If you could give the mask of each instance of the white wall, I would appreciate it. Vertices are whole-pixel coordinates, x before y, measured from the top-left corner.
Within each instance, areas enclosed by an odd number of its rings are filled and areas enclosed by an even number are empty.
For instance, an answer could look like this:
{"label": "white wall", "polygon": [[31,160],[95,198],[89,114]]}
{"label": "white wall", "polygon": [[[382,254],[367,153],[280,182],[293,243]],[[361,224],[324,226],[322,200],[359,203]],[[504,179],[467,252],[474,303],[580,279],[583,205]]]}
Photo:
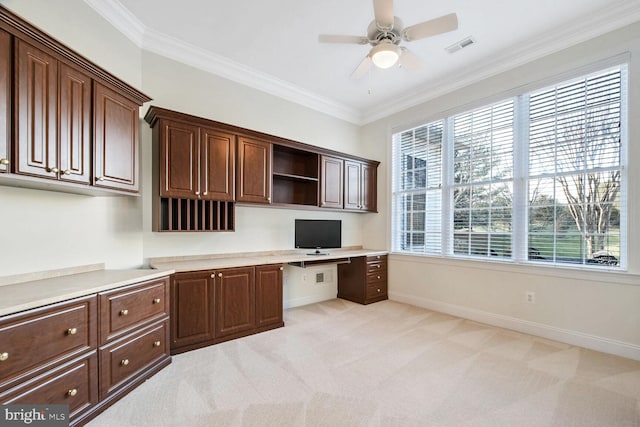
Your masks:
{"label": "white wall", "polygon": [[[2,227],[2,248],[0,252],[0,275],[9,275],[104,262],[109,268],[123,268],[136,267],[142,265],[141,202],[139,197],[93,197],[35,190],[29,190],[0,186],[0,223]],[[2,5],[135,87],[140,88],[141,78],[141,57],[139,49],[107,23],[81,0],[28,0],[3,0]]]}
{"label": "white wall", "polygon": [[[525,85],[553,77],[625,52],[631,52],[629,107],[629,233],[629,270],[628,274],[602,273],[583,274],[566,269],[447,259],[443,258],[397,255],[390,256],[389,288],[391,298],[475,319],[640,359],[640,248],[640,185],[640,168],[635,167],[640,161],[640,123],[637,119],[640,109],[640,23],[614,32],[464,88],[363,127],[362,138],[368,144],[385,148],[386,166],[390,163],[390,136],[394,128],[423,123],[443,117],[450,112],[507,93]],[[381,239],[379,217],[365,225],[365,236],[377,235],[376,246],[391,247],[389,235],[390,179],[388,169],[384,167],[381,179],[385,179],[386,191],[380,191],[380,205],[385,223],[386,236]],[[537,302],[532,304],[525,303],[525,292],[536,291]]]}

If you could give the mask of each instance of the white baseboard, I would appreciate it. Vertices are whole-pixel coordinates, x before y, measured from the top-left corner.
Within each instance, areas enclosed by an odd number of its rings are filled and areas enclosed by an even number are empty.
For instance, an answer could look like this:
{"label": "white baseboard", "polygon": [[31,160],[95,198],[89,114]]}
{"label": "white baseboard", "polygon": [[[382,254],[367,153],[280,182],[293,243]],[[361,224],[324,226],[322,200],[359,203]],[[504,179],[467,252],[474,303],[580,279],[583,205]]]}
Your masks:
{"label": "white baseboard", "polygon": [[335,294],[331,298],[324,295],[315,295],[298,298],[291,299],[283,301],[283,309],[287,309],[302,306],[320,302],[335,298]]}
{"label": "white baseboard", "polygon": [[576,331],[559,328],[539,323],[493,313],[407,294],[393,292],[389,292],[389,299],[396,301],[413,305],[467,319],[499,327],[513,330],[590,349],[636,360],[640,360],[640,346],[633,344],[588,334]]}

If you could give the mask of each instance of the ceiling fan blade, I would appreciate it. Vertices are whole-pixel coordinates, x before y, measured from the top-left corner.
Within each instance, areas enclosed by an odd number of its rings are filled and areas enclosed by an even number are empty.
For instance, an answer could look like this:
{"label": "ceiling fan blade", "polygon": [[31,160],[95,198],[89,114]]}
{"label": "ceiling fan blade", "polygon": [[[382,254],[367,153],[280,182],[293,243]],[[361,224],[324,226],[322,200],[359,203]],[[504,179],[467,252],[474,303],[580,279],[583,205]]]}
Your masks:
{"label": "ceiling fan blade", "polygon": [[372,63],[371,58],[367,55],[358,66],[351,75],[351,78],[356,80],[361,78],[371,67]]}
{"label": "ceiling fan blade", "polygon": [[392,30],[394,23],[393,0],[373,0],[374,6],[375,21],[379,29],[384,30]]}
{"label": "ceiling fan blade", "polygon": [[337,35],[332,35],[322,34],[318,36],[318,41],[322,43],[333,43],[356,44],[369,44],[367,37],[361,36]]}
{"label": "ceiling fan blade", "polygon": [[458,28],[458,23],[457,16],[454,12],[450,14],[446,15],[405,28],[402,34],[402,38],[406,41],[411,41],[425,38],[455,30]]}
{"label": "ceiling fan blade", "polygon": [[402,47],[401,50],[401,54],[399,58],[399,63],[401,67],[410,70],[416,70],[421,68],[422,62],[420,58],[412,52],[406,48]]}

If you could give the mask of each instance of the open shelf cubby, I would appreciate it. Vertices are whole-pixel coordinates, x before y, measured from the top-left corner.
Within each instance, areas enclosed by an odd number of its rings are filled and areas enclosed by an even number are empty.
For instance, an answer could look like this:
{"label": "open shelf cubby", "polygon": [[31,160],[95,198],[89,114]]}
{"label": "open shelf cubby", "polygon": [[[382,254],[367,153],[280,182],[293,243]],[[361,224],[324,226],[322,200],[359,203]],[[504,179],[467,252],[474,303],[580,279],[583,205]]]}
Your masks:
{"label": "open shelf cubby", "polygon": [[160,218],[159,231],[234,231],[235,207],[234,202],[172,198],[160,197]]}
{"label": "open shelf cubby", "polygon": [[273,150],[273,203],[278,204],[289,204],[313,206],[318,206],[319,168],[319,155],[316,153],[300,150],[286,146],[274,145]]}

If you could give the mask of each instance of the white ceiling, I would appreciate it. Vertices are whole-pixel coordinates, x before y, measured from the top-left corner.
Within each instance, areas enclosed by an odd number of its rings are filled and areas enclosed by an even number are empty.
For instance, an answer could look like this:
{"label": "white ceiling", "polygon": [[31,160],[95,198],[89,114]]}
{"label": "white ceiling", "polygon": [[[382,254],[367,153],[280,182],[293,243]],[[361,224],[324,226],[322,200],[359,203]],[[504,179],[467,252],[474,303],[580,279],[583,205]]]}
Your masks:
{"label": "white ceiling", "polygon": [[[386,70],[372,68],[361,80],[349,79],[352,72],[369,51],[369,45],[320,44],[318,34],[340,34],[364,36],[373,16],[373,0],[180,0],[84,0],[140,47],[186,63],[360,125],[366,123],[481,79],[609,31],[640,20],[640,0],[394,0],[394,13],[408,26],[453,12],[458,14],[459,30],[429,38],[402,44],[423,60],[422,67],[417,72],[397,67]],[[443,48],[472,35],[477,43],[452,55]]]}

